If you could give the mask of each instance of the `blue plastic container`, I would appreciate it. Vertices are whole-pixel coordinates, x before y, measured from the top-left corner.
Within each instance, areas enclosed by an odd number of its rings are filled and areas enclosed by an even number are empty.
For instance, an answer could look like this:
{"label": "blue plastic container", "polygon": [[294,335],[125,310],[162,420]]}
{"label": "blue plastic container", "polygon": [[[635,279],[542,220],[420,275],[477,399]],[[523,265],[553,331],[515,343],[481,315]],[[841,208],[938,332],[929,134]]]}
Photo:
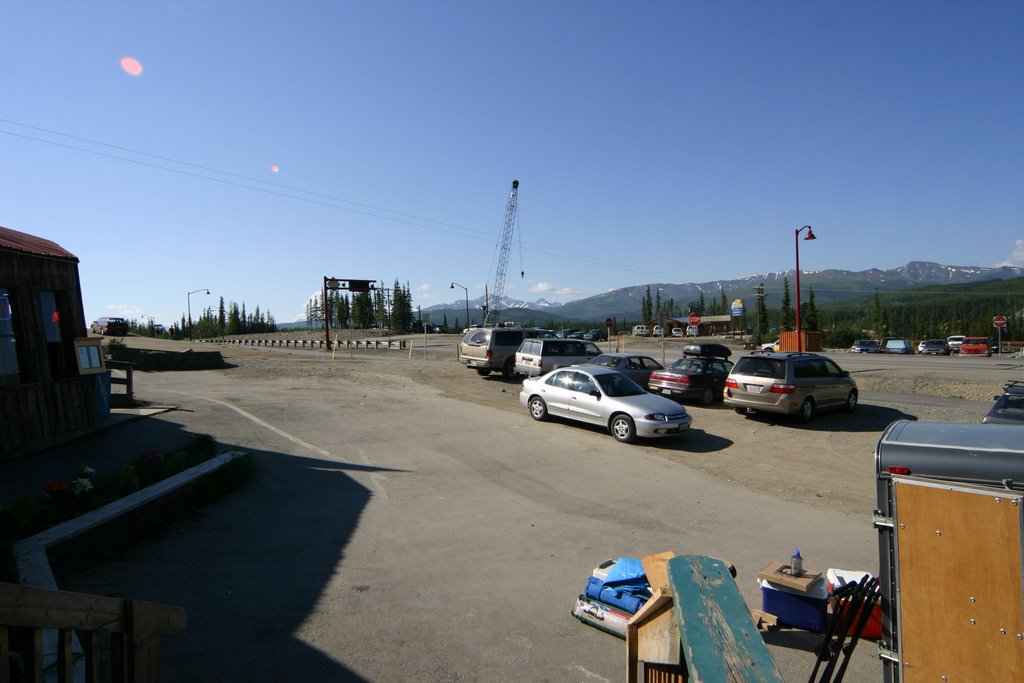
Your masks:
{"label": "blue plastic container", "polygon": [[789,626],[817,632],[825,631],[828,596],[828,584],[823,579],[815,583],[808,592],[801,592],[758,579],[762,592],[762,610],[778,617],[779,621]]}

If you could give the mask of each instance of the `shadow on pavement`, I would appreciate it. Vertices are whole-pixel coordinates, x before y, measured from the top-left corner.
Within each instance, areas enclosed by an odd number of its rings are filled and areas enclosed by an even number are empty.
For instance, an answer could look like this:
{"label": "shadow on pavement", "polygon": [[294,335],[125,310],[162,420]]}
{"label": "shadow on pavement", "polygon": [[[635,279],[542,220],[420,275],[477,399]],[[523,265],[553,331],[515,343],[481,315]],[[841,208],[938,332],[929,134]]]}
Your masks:
{"label": "shadow on pavement", "polygon": [[[900,420],[918,420],[915,416],[893,408],[867,404],[860,404],[852,414],[841,410],[817,414],[806,424],[800,422],[795,418],[767,413],[748,413],[744,419],[752,420],[785,428],[813,431],[844,432],[856,433],[869,432],[880,432],[893,422]],[[738,419],[743,419],[737,414]]]}
{"label": "shadow on pavement", "polygon": [[344,605],[320,604],[329,582],[339,577],[345,550],[373,493],[348,475],[347,471],[382,471],[378,468],[250,448],[255,464],[254,477],[238,491],[230,493],[193,516],[170,523],[161,537],[136,545],[115,563],[66,573],[58,579],[63,590],[151,600],[185,607],[188,623],[184,636],[164,639],[164,678],[176,681],[356,681],[364,680],[341,662],[346,652],[327,653],[315,647],[317,633],[302,630],[313,613],[344,609]]}

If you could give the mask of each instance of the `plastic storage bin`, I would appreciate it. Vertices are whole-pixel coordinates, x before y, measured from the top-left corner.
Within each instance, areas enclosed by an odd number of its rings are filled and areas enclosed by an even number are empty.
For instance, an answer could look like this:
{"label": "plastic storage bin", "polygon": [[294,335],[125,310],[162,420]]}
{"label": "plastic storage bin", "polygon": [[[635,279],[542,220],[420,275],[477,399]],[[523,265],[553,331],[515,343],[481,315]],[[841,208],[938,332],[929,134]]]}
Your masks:
{"label": "plastic storage bin", "polygon": [[762,610],[778,617],[779,621],[789,626],[822,633],[825,629],[829,590],[827,582],[823,579],[816,581],[806,593],[778,585],[762,579],[757,579],[762,591]]}

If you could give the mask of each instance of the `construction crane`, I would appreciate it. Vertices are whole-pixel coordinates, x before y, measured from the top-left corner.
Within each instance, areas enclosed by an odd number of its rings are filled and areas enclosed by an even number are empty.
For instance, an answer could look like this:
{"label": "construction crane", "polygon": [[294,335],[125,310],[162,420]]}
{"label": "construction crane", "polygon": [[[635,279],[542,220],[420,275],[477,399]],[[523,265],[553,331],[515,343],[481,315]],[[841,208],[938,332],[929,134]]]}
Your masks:
{"label": "construction crane", "polygon": [[[490,297],[485,294],[485,304],[486,309],[484,325],[488,326],[496,324],[500,310],[506,278],[509,255],[516,218],[519,180],[512,180],[512,187],[507,206],[500,246],[498,264],[492,293]],[[490,305],[490,300],[494,300],[494,306]],[[521,270],[521,277],[525,274]]]}

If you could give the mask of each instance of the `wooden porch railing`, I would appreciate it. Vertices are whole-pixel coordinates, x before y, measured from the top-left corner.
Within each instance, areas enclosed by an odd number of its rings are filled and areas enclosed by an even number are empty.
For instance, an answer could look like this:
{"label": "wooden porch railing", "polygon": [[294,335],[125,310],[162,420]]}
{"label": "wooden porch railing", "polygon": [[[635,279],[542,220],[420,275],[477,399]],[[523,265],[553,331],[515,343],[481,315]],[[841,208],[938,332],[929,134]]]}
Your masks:
{"label": "wooden porch railing", "polygon": [[[130,683],[148,683],[161,681],[161,636],[180,635],[185,631],[186,617],[184,608],[137,600],[128,600],[0,583],[0,683],[24,679],[33,683],[43,683],[45,670],[54,670],[59,683],[70,683],[76,679],[75,672],[79,671],[78,679],[91,683],[105,680]],[[56,652],[44,653],[43,629],[55,629],[58,633]],[[77,635],[82,653],[73,650],[73,635]],[[21,674],[15,659],[24,663],[25,673]]]}
{"label": "wooden porch railing", "polygon": [[105,364],[109,370],[121,370],[125,372],[125,377],[115,376],[111,375],[111,384],[125,385],[127,398],[130,400],[133,399],[133,373],[134,363],[124,361],[106,360]]}

